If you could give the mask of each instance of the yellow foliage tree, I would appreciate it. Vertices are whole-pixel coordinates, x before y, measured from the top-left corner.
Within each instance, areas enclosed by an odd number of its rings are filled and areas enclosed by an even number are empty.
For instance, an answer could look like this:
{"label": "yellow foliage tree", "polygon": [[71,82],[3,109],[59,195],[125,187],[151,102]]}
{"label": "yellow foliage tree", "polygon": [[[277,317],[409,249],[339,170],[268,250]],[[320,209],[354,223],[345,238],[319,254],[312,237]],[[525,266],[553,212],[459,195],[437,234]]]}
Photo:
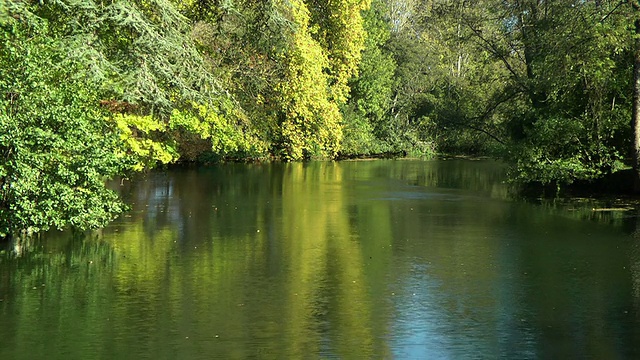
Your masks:
{"label": "yellow foliage tree", "polygon": [[328,84],[328,76],[323,70],[328,67],[329,62],[327,56],[318,42],[313,38],[309,27],[310,23],[310,13],[305,3],[301,0],[288,1],[278,0],[277,4],[283,13],[287,15],[293,26],[293,31],[289,39],[288,48],[279,55],[286,64],[285,78],[278,84],[279,101],[284,119],[281,124],[281,136],[285,160],[297,160],[307,157],[317,156],[322,157],[331,157],[336,154],[342,137],[341,116],[337,103],[330,99]]}
{"label": "yellow foliage tree", "polygon": [[370,8],[372,0],[308,0],[309,7],[315,9],[311,21],[315,36],[328,54],[331,89],[331,95],[338,104],[345,104],[350,93],[349,80],[358,75],[358,65],[361,59],[361,54],[365,46],[366,32],[364,28],[364,21],[361,12]]}
{"label": "yellow foliage tree", "polygon": [[340,107],[345,104],[350,93],[349,80],[356,76],[366,36],[361,11],[369,8],[371,0],[285,0],[218,2],[190,1],[180,3],[180,8],[196,23],[193,33],[198,43],[206,53],[225,87],[230,92],[250,121],[248,128],[269,147],[272,154],[289,161],[315,157],[330,158],[336,155],[342,140],[343,121]]}
{"label": "yellow foliage tree", "polygon": [[250,130],[246,124],[239,122],[246,122],[242,115],[231,105],[227,106],[228,115],[224,115],[218,108],[193,103],[190,110],[174,109],[170,118],[169,127],[173,130],[183,130],[204,140],[209,140],[213,152],[222,156],[233,156],[239,154],[252,158],[258,157],[266,151],[266,145],[255,136]]}
{"label": "yellow foliage tree", "polygon": [[177,160],[179,156],[174,144],[166,142],[160,141],[154,138],[153,133],[161,133],[167,130],[166,124],[150,115],[145,116],[130,114],[115,114],[113,118],[119,131],[121,141],[122,141],[123,150],[118,156],[125,159],[131,170],[138,171],[151,167],[158,163],[168,164]]}

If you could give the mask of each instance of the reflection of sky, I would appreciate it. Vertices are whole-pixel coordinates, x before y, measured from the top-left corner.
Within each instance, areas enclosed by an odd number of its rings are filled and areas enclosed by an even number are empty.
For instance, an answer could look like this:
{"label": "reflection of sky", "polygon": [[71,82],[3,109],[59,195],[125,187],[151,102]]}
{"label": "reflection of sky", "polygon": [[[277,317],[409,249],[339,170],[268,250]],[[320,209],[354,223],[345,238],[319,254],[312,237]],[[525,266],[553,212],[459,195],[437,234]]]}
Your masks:
{"label": "reflection of sky", "polygon": [[447,350],[451,347],[450,339],[443,332],[442,324],[446,322],[446,315],[440,307],[437,300],[438,292],[438,283],[426,275],[426,266],[414,266],[411,273],[407,278],[401,289],[390,298],[395,304],[398,311],[396,319],[392,326],[392,333],[393,339],[391,340],[394,356],[403,359],[448,359],[453,357]]}
{"label": "reflection of sky", "polygon": [[536,316],[532,310],[526,310],[526,299],[527,295],[525,289],[527,276],[518,266],[519,262],[516,248],[508,244],[517,240],[512,237],[516,234],[504,234],[501,243],[497,257],[499,271],[493,295],[497,297],[495,312],[497,311],[494,337],[497,338],[498,345],[497,352],[502,358],[513,359],[530,359],[539,358],[536,351],[538,344],[535,329]]}
{"label": "reflection of sky", "polygon": [[514,262],[508,260],[516,257],[507,246],[503,246],[503,253],[498,254],[500,271],[487,281],[450,277],[446,284],[429,274],[430,266],[413,263],[409,273],[404,276],[395,293],[389,295],[394,307],[395,317],[391,326],[390,343],[395,359],[461,359],[494,357],[508,359],[525,359],[536,358],[538,342],[535,324],[536,318],[535,314],[522,308],[526,294],[519,269],[509,268],[514,266]]}

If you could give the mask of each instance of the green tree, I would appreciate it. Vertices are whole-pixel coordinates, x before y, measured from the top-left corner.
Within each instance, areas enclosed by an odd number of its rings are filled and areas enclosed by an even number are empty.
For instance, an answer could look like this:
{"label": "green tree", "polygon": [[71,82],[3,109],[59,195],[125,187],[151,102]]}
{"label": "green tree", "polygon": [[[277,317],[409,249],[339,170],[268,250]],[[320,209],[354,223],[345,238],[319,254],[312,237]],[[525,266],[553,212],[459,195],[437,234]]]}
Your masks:
{"label": "green tree", "polygon": [[539,181],[545,183],[570,183],[576,180],[590,180],[618,170],[626,158],[630,147],[629,124],[631,102],[629,84],[631,65],[629,61],[631,34],[628,29],[627,13],[618,1],[582,2],[565,1],[541,4],[531,1],[521,1],[506,9],[514,21],[503,35],[510,47],[518,49],[524,70],[519,74],[514,71],[512,79],[523,91],[528,104],[524,111],[511,119],[510,127],[515,144],[512,155],[516,176],[525,181]]}
{"label": "green tree", "polygon": [[8,8],[11,19],[0,26],[0,151],[2,158],[0,165],[0,238],[23,231],[35,231],[72,226],[82,228],[102,226],[123,208],[116,195],[105,188],[104,180],[118,173],[121,164],[117,156],[119,145],[116,133],[106,120],[106,113],[96,106],[99,97],[85,70],[85,64],[67,56],[66,43],[48,36],[48,23],[30,12],[26,3],[14,2]]}
{"label": "green tree", "polygon": [[3,24],[7,22],[8,20],[8,14],[6,0],[0,0],[0,24]]}
{"label": "green tree", "polygon": [[22,230],[40,230],[70,226],[82,228],[101,226],[122,208],[116,196],[105,188],[104,180],[126,169],[153,166],[157,161],[170,162],[178,158],[176,134],[187,133],[206,139],[221,153],[251,142],[244,135],[239,115],[192,40],[188,20],[179,13],[172,3],[164,0],[144,1],[61,1],[51,2],[21,1],[1,1],[0,7],[0,147],[3,157],[0,166],[0,233],[4,235]]}
{"label": "green tree", "polygon": [[431,135],[437,146],[439,151],[447,153],[485,154],[493,152],[504,142],[502,106],[512,97],[512,92],[506,85],[509,77],[494,57],[483,48],[473,41],[473,28],[468,24],[485,15],[487,3],[472,4],[465,1],[431,1],[428,12],[422,14],[420,21],[423,27],[422,39],[428,52],[430,80],[427,97],[418,104],[421,129]]}
{"label": "green tree", "polygon": [[344,138],[341,150],[342,154],[370,154],[396,150],[395,137],[389,126],[391,118],[390,111],[396,65],[392,55],[385,47],[390,38],[390,24],[384,20],[385,6],[381,0],[373,0],[369,10],[363,12],[364,28],[367,34],[364,48],[358,71],[358,76],[353,78],[349,83],[350,91],[349,101],[342,107],[344,118]]}
{"label": "green tree", "polygon": [[[227,121],[229,130],[233,125],[242,132],[236,131],[236,137],[251,137],[250,142],[256,147],[238,156],[264,157],[268,151],[275,153],[281,152],[273,143],[280,133],[278,122],[279,105],[275,99],[279,96],[276,87],[285,77],[285,63],[281,61],[277,54],[281,53],[286,45],[286,36],[290,31],[290,22],[273,1],[254,1],[249,0],[232,2],[218,1],[196,1],[179,3],[181,10],[193,23],[191,34],[197,45],[204,55],[214,76],[233,100],[225,105],[222,114],[233,114],[232,120],[236,122]],[[218,148],[214,145],[214,152],[220,152]]]}
{"label": "green tree", "polygon": [[[245,129],[243,119],[212,69],[193,40],[191,24],[170,0],[136,1],[114,1],[98,2],[91,0],[49,2],[33,8],[37,15],[49,20],[51,35],[69,43],[70,57],[76,57],[88,67],[87,72],[99,89],[103,101],[112,112],[123,114],[114,119],[122,130],[123,141],[127,144],[126,156],[134,169],[150,167],[159,162],[175,162],[179,157],[179,152],[190,150],[186,142],[197,139],[208,144],[209,149],[224,155],[245,150]],[[234,143],[215,141],[217,137],[228,137],[230,132],[239,141]]]}
{"label": "green tree", "polygon": [[640,3],[636,1],[631,1],[632,18],[634,22],[633,62],[633,76],[632,121],[633,138],[632,147],[633,166],[635,174],[635,182],[634,187],[636,191],[640,190]]}
{"label": "green tree", "polygon": [[526,0],[507,2],[489,0],[471,4],[465,1],[422,1],[418,7],[416,1],[389,0],[392,8],[390,17],[400,39],[394,51],[399,67],[399,77],[398,107],[406,116],[408,127],[434,139],[440,151],[482,154],[493,148],[504,151],[503,155],[514,165],[513,177],[524,182],[568,183],[578,180],[590,180],[618,170],[629,157],[630,139],[629,119],[632,102],[630,84],[632,64],[631,60],[633,31],[628,20],[631,8],[618,1],[571,1],[542,2]]}

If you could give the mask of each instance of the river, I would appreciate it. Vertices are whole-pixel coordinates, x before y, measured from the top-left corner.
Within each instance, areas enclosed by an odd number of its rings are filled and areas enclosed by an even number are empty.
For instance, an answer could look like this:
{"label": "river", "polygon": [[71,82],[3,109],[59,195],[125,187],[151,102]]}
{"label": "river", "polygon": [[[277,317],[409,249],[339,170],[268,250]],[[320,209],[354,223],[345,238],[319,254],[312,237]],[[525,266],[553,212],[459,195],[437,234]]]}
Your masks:
{"label": "river", "polygon": [[0,244],[0,359],[441,359],[490,358],[519,359],[556,358],[607,359],[640,358],[640,236],[636,234],[636,210],[603,209],[614,205],[578,201],[525,201],[512,196],[505,182],[505,166],[493,161],[445,160],[379,160],[280,164],[229,164],[204,168],[155,171],[139,179],[114,185],[132,209],[103,230],[85,233],[49,232],[40,238]]}

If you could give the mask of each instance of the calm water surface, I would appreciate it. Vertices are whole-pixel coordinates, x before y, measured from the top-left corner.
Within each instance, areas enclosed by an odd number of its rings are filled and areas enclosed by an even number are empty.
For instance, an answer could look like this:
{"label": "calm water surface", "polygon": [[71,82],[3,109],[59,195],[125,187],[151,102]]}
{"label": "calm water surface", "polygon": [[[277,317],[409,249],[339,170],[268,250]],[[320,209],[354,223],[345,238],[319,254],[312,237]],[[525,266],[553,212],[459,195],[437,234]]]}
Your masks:
{"label": "calm water surface", "polygon": [[40,239],[0,245],[0,359],[432,359],[501,358],[508,359],[563,358],[625,359],[640,358],[640,243],[635,212],[592,211],[594,204],[531,203],[512,199],[504,183],[504,167],[491,161],[441,161],[388,160],[332,163],[237,165],[153,172],[144,178],[117,188],[133,209],[104,230],[88,234],[50,233]]}

